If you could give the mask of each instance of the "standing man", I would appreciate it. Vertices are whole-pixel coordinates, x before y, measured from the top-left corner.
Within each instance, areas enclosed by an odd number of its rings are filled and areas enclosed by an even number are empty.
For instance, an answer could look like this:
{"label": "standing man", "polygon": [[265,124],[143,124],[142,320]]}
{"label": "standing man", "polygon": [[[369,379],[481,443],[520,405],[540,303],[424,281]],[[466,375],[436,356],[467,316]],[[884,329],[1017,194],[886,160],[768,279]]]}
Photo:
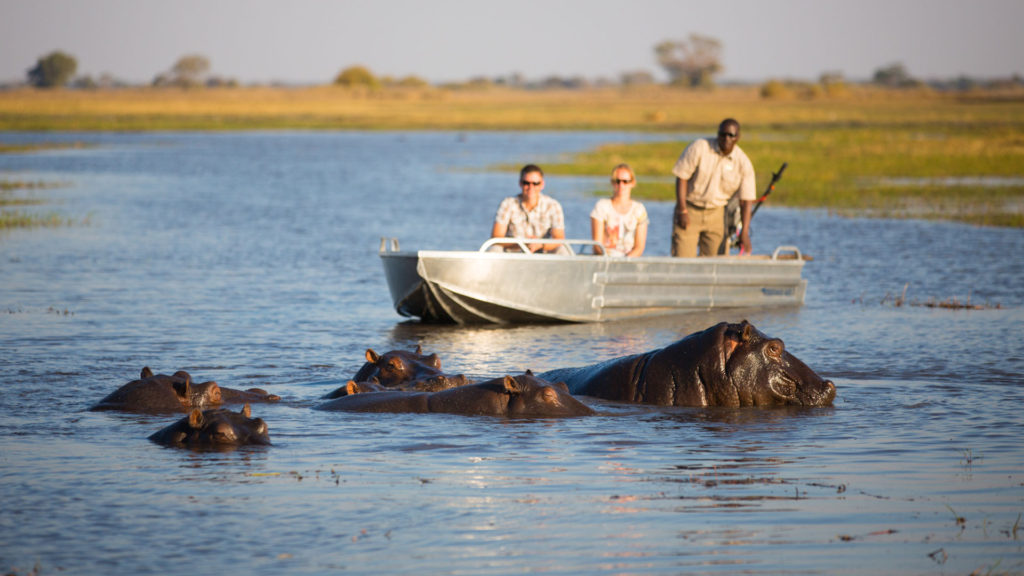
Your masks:
{"label": "standing man", "polygon": [[[508,237],[538,239],[548,238],[557,239],[565,239],[565,226],[563,209],[559,202],[553,198],[542,193],[544,186],[544,178],[542,170],[534,164],[528,164],[522,168],[519,181],[521,193],[504,199],[498,208],[492,230],[491,238],[504,238]],[[529,252],[566,253],[564,244],[529,243]],[[506,247],[503,249],[518,251],[518,247]],[[496,245],[496,249],[503,248]]]}
{"label": "standing man", "polygon": [[685,149],[672,170],[676,177],[676,202],[673,221],[672,255],[678,257],[690,257],[699,256],[716,255],[725,235],[724,208],[735,193],[740,193],[742,229],[740,236],[741,252],[750,253],[752,248],[749,232],[752,204],[756,200],[755,175],[751,161],[737,144],[740,138],[740,125],[735,119],[729,118],[722,121],[718,129],[717,138],[704,138],[696,140]]}

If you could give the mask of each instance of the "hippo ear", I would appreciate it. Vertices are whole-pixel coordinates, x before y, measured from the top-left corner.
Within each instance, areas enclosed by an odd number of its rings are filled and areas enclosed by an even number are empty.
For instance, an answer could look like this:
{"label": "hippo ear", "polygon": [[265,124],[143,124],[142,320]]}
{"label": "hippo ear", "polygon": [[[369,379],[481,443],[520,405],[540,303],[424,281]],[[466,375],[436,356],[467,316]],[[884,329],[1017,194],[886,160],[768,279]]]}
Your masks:
{"label": "hippo ear", "polygon": [[421,345],[417,344],[416,348],[414,352],[414,353],[418,356],[422,355],[422,350]]}
{"label": "hippo ear", "polygon": [[522,387],[519,382],[510,376],[506,375],[503,380],[505,392],[511,395],[522,394]]}
{"label": "hippo ear", "polygon": [[371,363],[375,364],[379,361],[380,357],[377,353],[370,349],[369,347],[366,351],[366,360]]}
{"label": "hippo ear", "polygon": [[140,379],[143,379],[148,378],[153,376],[153,373],[151,369],[147,366],[146,366],[141,369]]}
{"label": "hippo ear", "polygon": [[564,393],[569,394],[569,389],[566,383],[564,382],[558,382],[551,385],[560,389],[564,392]]}
{"label": "hippo ear", "polygon": [[204,419],[202,412],[198,408],[194,408],[190,413],[188,419],[188,424],[190,428],[194,429],[198,429],[202,426]]}
{"label": "hippo ear", "polygon": [[430,365],[434,367],[435,369],[440,370],[441,368],[441,363],[439,358],[436,353],[435,353],[425,357],[425,362]]}
{"label": "hippo ear", "polygon": [[345,387],[347,395],[353,395],[358,393],[358,387],[355,381],[350,380],[346,383]]}
{"label": "hippo ear", "polygon": [[175,392],[182,399],[187,399],[191,398],[191,382],[189,378],[185,378],[187,379],[174,381],[172,385]]}
{"label": "hippo ear", "polygon": [[251,408],[250,406],[247,402],[246,405],[245,403],[240,411],[240,414],[247,418],[251,418]]}
{"label": "hippo ear", "polygon": [[534,375],[531,369],[527,369],[525,372],[526,375],[532,376]]}
{"label": "hippo ear", "polygon": [[740,340],[743,342],[749,341],[753,333],[753,327],[746,319],[741,322],[742,331]]}

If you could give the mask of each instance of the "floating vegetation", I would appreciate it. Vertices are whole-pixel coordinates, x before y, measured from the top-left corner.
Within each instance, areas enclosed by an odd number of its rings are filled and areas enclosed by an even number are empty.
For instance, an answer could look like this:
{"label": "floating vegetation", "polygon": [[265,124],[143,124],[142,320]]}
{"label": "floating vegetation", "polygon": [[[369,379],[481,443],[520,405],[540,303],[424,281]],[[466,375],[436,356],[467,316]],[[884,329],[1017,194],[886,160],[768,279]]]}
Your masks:
{"label": "floating vegetation", "polygon": [[75,225],[74,220],[52,211],[43,213],[39,213],[21,210],[4,210],[3,207],[18,206],[34,206],[46,204],[46,200],[38,198],[14,197],[13,192],[17,190],[39,190],[57,188],[67,185],[63,183],[36,181],[8,180],[4,179],[0,181],[0,230],[20,228],[57,227]]}
{"label": "floating vegetation", "polygon": [[55,212],[51,212],[40,214],[30,213],[22,211],[10,211],[0,210],[0,230],[7,230],[17,228],[27,228],[71,226],[75,224],[74,220]]}
{"label": "floating vegetation", "polygon": [[[52,306],[46,308],[44,312],[52,315],[69,317],[75,315],[75,313],[66,307],[63,308]],[[21,306],[14,307],[9,307],[3,311],[9,314],[20,314],[38,312],[40,311],[37,309],[27,309]]]}
{"label": "floating vegetation", "polygon": [[91,146],[81,142],[60,143],[54,142],[12,144],[0,142],[0,154],[23,153],[29,153],[49,150],[72,149],[79,149]]}
{"label": "floating vegetation", "polygon": [[[972,303],[970,292],[965,301],[961,302],[956,296],[942,300],[931,297],[924,301],[908,300],[906,294],[909,287],[909,283],[904,286],[900,295],[896,296],[891,293],[887,292],[880,301],[880,305],[891,305],[895,307],[911,306],[916,307],[938,308],[956,310],[983,310],[1002,309],[1001,304],[985,302],[981,304]],[[862,294],[859,298],[854,299],[853,303],[865,304],[865,298]]]}

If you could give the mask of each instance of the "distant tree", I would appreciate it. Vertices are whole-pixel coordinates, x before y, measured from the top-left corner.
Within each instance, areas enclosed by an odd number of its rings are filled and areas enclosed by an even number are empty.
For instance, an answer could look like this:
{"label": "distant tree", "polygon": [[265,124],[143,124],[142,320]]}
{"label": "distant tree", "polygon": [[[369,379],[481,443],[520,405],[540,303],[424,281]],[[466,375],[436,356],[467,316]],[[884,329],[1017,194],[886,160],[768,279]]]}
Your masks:
{"label": "distant tree", "polygon": [[913,86],[919,83],[912,78],[902,63],[894,63],[878,69],[874,72],[873,79],[873,83],[883,86],[897,88]]}
{"label": "distant tree", "polygon": [[419,88],[428,87],[429,85],[428,81],[417,76],[406,76],[397,81],[397,86],[409,88]]}
{"label": "distant tree", "polygon": [[720,41],[714,38],[692,33],[687,41],[664,41],[654,46],[659,63],[669,75],[671,84],[693,87],[713,87],[714,77],[723,70],[720,57],[722,46]]}
{"label": "distant tree", "polygon": [[196,54],[182,56],[171,69],[172,81],[173,82],[184,87],[195,86],[202,84],[211,67],[210,62],[205,56]]}
{"label": "distant tree", "polygon": [[379,87],[380,82],[374,74],[367,68],[363,66],[357,65],[346,68],[339,73],[334,80],[334,84],[349,87],[361,87],[375,88]]}
{"label": "distant tree", "polygon": [[28,71],[28,82],[32,85],[45,88],[64,86],[71,80],[77,69],[77,60],[72,56],[60,51],[55,51],[46,56],[39,58],[36,65]]}
{"label": "distant tree", "polygon": [[71,82],[71,86],[78,89],[93,90],[99,87],[98,82],[93,79],[89,74],[84,76],[80,76],[76,78]]}
{"label": "distant tree", "polygon": [[762,85],[760,91],[760,96],[765,99],[788,99],[793,97],[793,92],[784,82],[776,79],[772,79]]}
{"label": "distant tree", "polygon": [[637,70],[625,72],[620,75],[620,84],[624,86],[647,86],[655,83],[655,78],[651,72],[644,70]]}

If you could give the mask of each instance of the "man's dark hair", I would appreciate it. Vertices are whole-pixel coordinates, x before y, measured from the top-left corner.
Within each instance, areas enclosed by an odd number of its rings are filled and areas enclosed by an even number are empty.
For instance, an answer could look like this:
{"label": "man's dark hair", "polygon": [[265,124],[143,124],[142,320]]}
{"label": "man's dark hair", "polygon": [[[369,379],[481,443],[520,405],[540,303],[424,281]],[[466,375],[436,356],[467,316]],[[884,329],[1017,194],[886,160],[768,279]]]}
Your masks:
{"label": "man's dark hair", "polygon": [[540,174],[543,178],[544,174],[540,167],[534,164],[528,164],[521,169],[520,176],[520,180],[527,174],[536,172]]}
{"label": "man's dark hair", "polygon": [[726,118],[720,123],[719,128],[720,129],[728,125],[734,125],[739,131],[740,127],[740,123],[736,120],[732,118]]}

